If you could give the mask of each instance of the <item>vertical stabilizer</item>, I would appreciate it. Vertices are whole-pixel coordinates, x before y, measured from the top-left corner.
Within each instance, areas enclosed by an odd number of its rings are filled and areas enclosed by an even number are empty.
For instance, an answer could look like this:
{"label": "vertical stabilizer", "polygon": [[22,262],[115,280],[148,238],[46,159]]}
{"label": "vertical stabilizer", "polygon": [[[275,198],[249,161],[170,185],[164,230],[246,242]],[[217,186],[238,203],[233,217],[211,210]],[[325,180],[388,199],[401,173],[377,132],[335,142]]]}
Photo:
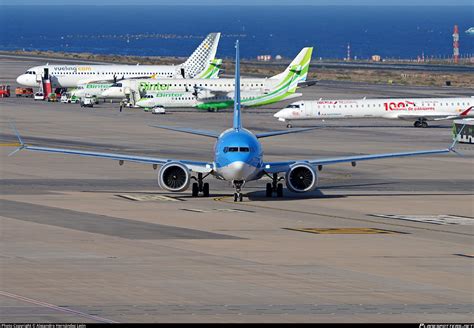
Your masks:
{"label": "vertical stabilizer", "polygon": [[184,63],[179,66],[180,71],[184,78],[193,78],[204,72],[212,62],[215,58],[220,37],[221,33],[210,33],[202,42],[198,47],[192,54]]}
{"label": "vertical stabilizer", "polygon": [[309,69],[309,65],[312,57],[313,47],[304,47],[300,52],[289,65],[285,70],[285,71],[270,78],[272,79],[278,79],[282,82],[278,85],[282,85],[289,80],[293,78],[293,74],[296,69],[300,72],[298,78],[293,81],[289,89],[296,89],[298,83],[306,81]]}
{"label": "vertical stabilizer", "polygon": [[236,48],[235,63],[235,79],[234,102],[234,108],[233,127],[236,131],[242,128],[241,119],[241,108],[240,85],[240,63],[239,46],[239,42],[237,39],[235,47]]}

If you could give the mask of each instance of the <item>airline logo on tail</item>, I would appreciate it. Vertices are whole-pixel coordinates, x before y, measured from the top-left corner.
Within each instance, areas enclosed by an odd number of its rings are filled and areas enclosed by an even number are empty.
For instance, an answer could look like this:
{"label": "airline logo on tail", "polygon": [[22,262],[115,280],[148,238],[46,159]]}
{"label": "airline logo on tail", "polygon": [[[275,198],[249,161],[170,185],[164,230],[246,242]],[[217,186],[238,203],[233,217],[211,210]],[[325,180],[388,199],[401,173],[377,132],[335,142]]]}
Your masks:
{"label": "airline logo on tail", "polygon": [[179,68],[181,71],[184,78],[192,78],[196,77],[204,72],[208,69],[208,65],[214,60],[217,51],[217,47],[220,39],[220,33],[210,33],[203,41],[200,45],[192,54]]}
{"label": "airline logo on tail", "polygon": [[[294,59],[285,70],[285,71],[277,75],[272,77],[272,79],[281,79],[281,81],[277,87],[283,86],[289,81],[291,81],[291,86],[290,84],[288,92],[295,92],[298,85],[298,83],[306,81],[309,69],[309,67],[312,55],[313,47],[307,47],[302,49],[298,55]],[[297,78],[293,79],[295,74],[299,74]]]}
{"label": "airline logo on tail", "polygon": [[218,76],[222,63],[222,59],[213,59],[209,64],[205,70],[197,76],[196,77],[196,78],[209,79],[218,78]]}

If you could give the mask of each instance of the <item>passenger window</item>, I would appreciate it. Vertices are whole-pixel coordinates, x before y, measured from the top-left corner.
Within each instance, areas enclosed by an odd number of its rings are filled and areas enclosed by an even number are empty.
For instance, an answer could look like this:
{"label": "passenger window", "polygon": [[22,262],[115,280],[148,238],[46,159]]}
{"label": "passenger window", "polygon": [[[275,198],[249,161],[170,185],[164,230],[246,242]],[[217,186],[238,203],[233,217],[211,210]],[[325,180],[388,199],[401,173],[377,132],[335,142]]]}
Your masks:
{"label": "passenger window", "polygon": [[239,150],[241,152],[249,152],[250,151],[249,147],[240,147]]}
{"label": "passenger window", "polygon": [[238,147],[229,147],[228,150],[230,152],[238,152]]}

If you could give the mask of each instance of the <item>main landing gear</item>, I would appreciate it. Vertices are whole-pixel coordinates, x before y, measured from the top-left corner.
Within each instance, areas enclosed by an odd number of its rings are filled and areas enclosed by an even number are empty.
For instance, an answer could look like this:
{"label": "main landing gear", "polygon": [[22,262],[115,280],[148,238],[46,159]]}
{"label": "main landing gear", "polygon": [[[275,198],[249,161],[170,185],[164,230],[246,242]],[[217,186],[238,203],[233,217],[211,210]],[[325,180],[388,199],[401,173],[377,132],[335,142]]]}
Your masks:
{"label": "main landing gear", "polygon": [[274,192],[276,193],[277,197],[283,197],[283,184],[278,182],[285,179],[282,177],[279,178],[277,173],[274,173],[272,177],[272,183],[267,183],[266,186],[266,197],[271,197]]}
{"label": "main landing gear", "polygon": [[414,127],[418,128],[422,127],[423,128],[427,128],[428,126],[428,124],[426,120],[420,119],[414,122]]}
{"label": "main landing gear", "polygon": [[201,192],[203,197],[209,197],[209,183],[203,183],[203,179],[208,176],[207,175],[203,177],[203,173],[198,173],[198,178],[194,177],[192,178],[198,181],[192,184],[192,196],[194,197],[198,197]]}
{"label": "main landing gear", "polygon": [[287,124],[287,128],[292,128],[292,125],[289,121]]}
{"label": "main landing gear", "polygon": [[238,202],[236,201],[242,202],[243,200],[243,194],[241,193],[241,189],[244,183],[244,181],[235,181],[237,180],[233,181],[233,184],[235,188],[234,198],[234,202]]}

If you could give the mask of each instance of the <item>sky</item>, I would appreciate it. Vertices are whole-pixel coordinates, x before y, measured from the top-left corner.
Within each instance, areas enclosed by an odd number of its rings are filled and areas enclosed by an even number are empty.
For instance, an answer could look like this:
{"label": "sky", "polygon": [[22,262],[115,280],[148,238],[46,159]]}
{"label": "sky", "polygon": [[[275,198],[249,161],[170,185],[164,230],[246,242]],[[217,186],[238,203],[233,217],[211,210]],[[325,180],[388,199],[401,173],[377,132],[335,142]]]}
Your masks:
{"label": "sky", "polygon": [[0,0],[0,5],[37,5],[41,2],[41,5],[134,5],[132,6],[141,5],[214,5],[218,6],[227,5],[288,5],[292,6],[299,5],[400,5],[404,6],[411,5],[425,5],[429,6],[438,5],[453,5],[474,6],[474,0],[382,0],[292,0],[195,0],[174,0],[170,2],[170,0],[78,0],[71,0],[67,1],[61,0],[44,0],[39,2],[36,0]]}

